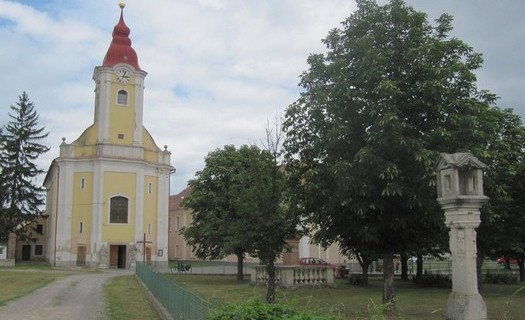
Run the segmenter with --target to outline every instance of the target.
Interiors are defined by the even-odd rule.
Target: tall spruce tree
[[[39,143],[48,135],[44,127],[39,126],[39,117],[32,102],[26,92],[23,92],[15,106],[11,105],[10,120],[4,127],[0,135],[0,187],[2,191],[0,197],[1,202],[0,221],[0,240],[5,240],[11,231],[19,236],[25,237],[20,227],[29,223],[41,214],[44,202],[43,187],[35,185],[37,176],[45,172],[38,168],[35,162],[38,157],[50,148]]]

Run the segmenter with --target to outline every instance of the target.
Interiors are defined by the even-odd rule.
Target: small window
[[[151,194],[152,192],[152,183],[148,183],[148,193]]]
[[[110,223],[128,223],[128,199],[124,197],[120,196],[117,196],[110,199]]]
[[[121,105],[127,105],[128,101],[128,93],[124,90],[119,90],[117,94],[117,103]]]
[[[148,224],[148,235],[152,234],[151,233],[151,224]]]
[[[120,140],[124,139],[124,134],[118,134],[118,139],[122,139]]]
[[[37,224],[36,229],[35,229],[37,233],[42,235],[43,233],[43,225],[41,224]]]
[[[85,189],[85,178],[81,178],[80,185],[81,189]]]
[[[34,254],[35,256],[39,256],[43,255],[43,245],[35,245],[34,250]]]
[[[79,225],[79,233],[82,234],[83,232],[83,222],[80,222]]]
[[[176,220],[176,230],[178,231],[180,228],[180,219],[177,215]]]

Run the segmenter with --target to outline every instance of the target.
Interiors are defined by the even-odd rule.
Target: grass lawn
[[[7,302],[32,292],[37,289],[46,285],[62,275],[61,274],[55,273],[16,271],[5,269],[0,269],[0,306],[4,305]]]
[[[135,276],[120,276],[111,279],[104,287],[105,300],[106,302],[107,319],[112,320],[126,319],[127,320],[159,319],[159,317],[145,293],[145,289],[143,287],[138,281]]]
[[[302,287],[294,289],[283,289],[278,291],[278,301],[293,301],[298,307],[314,311],[318,314],[329,314],[342,319],[369,319],[378,314],[377,310],[381,308],[382,280],[378,278],[371,278],[369,287],[365,288],[347,284],[347,280],[336,280],[336,288],[316,287]],[[251,286],[248,279],[240,283],[236,281],[234,276],[213,276],[176,274],[169,277],[176,283],[192,291],[196,292],[206,299],[217,299],[225,303],[237,303],[245,301],[252,297],[263,299],[267,288]],[[396,281],[397,299],[397,315],[390,319],[444,319],[443,315],[450,289],[439,289],[419,288],[411,282]],[[491,285],[485,284],[481,291],[487,306],[489,319],[525,319],[525,284],[519,285]]]

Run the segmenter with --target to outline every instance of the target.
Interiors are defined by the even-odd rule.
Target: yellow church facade
[[[120,20],[114,28],[112,41],[101,66],[95,67],[93,78],[95,85],[94,122],[73,143],[67,143],[64,137],[60,148],[60,156],[53,160],[44,182],[47,193],[46,212],[49,216],[46,259],[55,266],[85,266],[95,268],[132,268],[137,260],[165,264],[168,260],[168,232],[169,176],[173,169],[170,163],[170,153],[166,146],[161,150],[143,125],[143,111],[144,80],[147,73],[139,68],[137,55],[131,46],[130,31],[123,19],[123,5],[121,5]]]

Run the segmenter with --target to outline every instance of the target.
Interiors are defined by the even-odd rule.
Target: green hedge
[[[437,288],[452,288],[452,280],[450,276],[448,275],[437,273],[433,273],[426,271],[425,272],[418,281],[415,282],[421,287],[425,287],[430,288],[428,287]]]
[[[335,320],[335,317],[318,316],[312,315],[312,314],[298,311],[294,306],[287,304],[268,304],[255,299],[251,299],[247,303],[220,307],[212,313],[208,320],[243,320],[247,319],[254,320],[278,320],[282,319],[297,320]]]
[[[483,279],[484,284],[485,283],[494,284],[517,284],[518,282],[518,276],[513,274],[510,272],[503,272],[493,273],[487,272]]]

